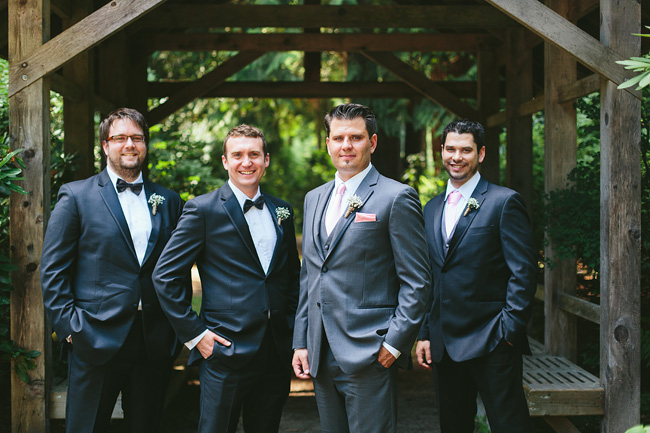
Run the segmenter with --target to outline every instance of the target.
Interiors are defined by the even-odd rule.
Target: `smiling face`
[[[135,181],[139,175],[147,154],[147,145],[146,141],[135,143],[129,138],[125,143],[121,144],[109,139],[110,137],[120,135],[126,135],[130,136],[137,135],[144,135],[143,131],[138,124],[129,119],[116,119],[110,126],[107,139],[102,141],[102,146],[107,159],[107,163],[112,170],[120,177],[129,182]]]
[[[257,192],[259,184],[266,168],[269,164],[269,154],[264,154],[262,139],[257,137],[235,136],[229,137],[225,146],[225,153],[222,157],[223,166],[228,172],[229,177],[233,184],[243,192],[250,198],[253,198]]]
[[[367,168],[371,160],[371,154],[375,151],[377,143],[377,134],[369,138],[365,122],[361,116],[350,120],[335,118],[330,122],[330,132],[327,138],[327,148],[333,164],[342,180],[346,181],[355,175]]]
[[[478,170],[479,164],[483,161],[485,154],[485,149],[484,145],[479,151],[471,133],[465,133],[459,134],[455,132],[449,132],[446,137],[445,143],[442,147],[442,158],[444,167],[450,177],[450,181],[453,187],[457,189],[468,181]]]

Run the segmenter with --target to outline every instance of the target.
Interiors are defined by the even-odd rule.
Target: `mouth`
[[[247,176],[245,175],[251,175],[255,173],[254,169],[253,171],[239,171],[239,174]]]

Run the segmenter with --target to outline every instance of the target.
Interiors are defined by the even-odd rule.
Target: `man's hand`
[[[231,342],[209,330],[208,331],[199,342],[196,347],[199,351],[205,360],[212,355],[215,341],[227,347],[231,346]]]
[[[296,377],[302,379],[308,379],[311,377],[309,373],[308,353],[307,349],[295,349],[293,357],[292,364],[294,371]]]
[[[396,358],[382,345],[382,346],[378,355],[378,361],[383,367],[388,368],[395,362]]]
[[[432,361],[431,359],[430,344],[430,340],[418,340],[416,348],[416,353],[418,364],[424,368],[428,370],[432,369],[431,365]]]

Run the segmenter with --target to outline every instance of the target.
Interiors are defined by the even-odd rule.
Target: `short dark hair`
[[[100,144],[108,139],[110,129],[113,123],[117,120],[130,120],[137,124],[141,129],[145,139],[145,144],[149,144],[149,128],[143,115],[137,110],[123,107],[115,110],[108,114],[101,122],[99,128],[99,132]]]
[[[478,122],[467,119],[458,119],[448,124],[444,129],[442,135],[442,145],[444,146],[448,132],[454,132],[458,134],[470,133],[473,135],[474,141],[477,145],[477,151],[485,146],[485,134],[484,127]]]
[[[333,119],[346,120],[353,120],[360,117],[363,118],[369,138],[373,136],[376,132],[377,128],[376,116],[371,109],[360,104],[353,103],[343,104],[335,107],[324,117],[324,123],[328,137],[330,133],[330,124]]]
[[[231,129],[224,140],[223,147],[223,155],[227,157],[226,152],[226,147],[228,140],[232,137],[239,137],[260,138],[263,143],[263,152],[265,156],[268,154],[268,149],[266,141],[263,132],[259,128],[245,124],[242,124],[238,126]]]

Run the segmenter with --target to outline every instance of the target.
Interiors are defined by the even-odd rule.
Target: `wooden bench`
[[[579,432],[565,417],[569,416],[592,415],[604,415],[604,390],[598,378],[562,357],[545,355],[543,345],[535,340],[530,339],[532,356],[524,356],[523,367],[523,385],[528,402],[530,416],[544,417],[545,421],[558,432]]]

